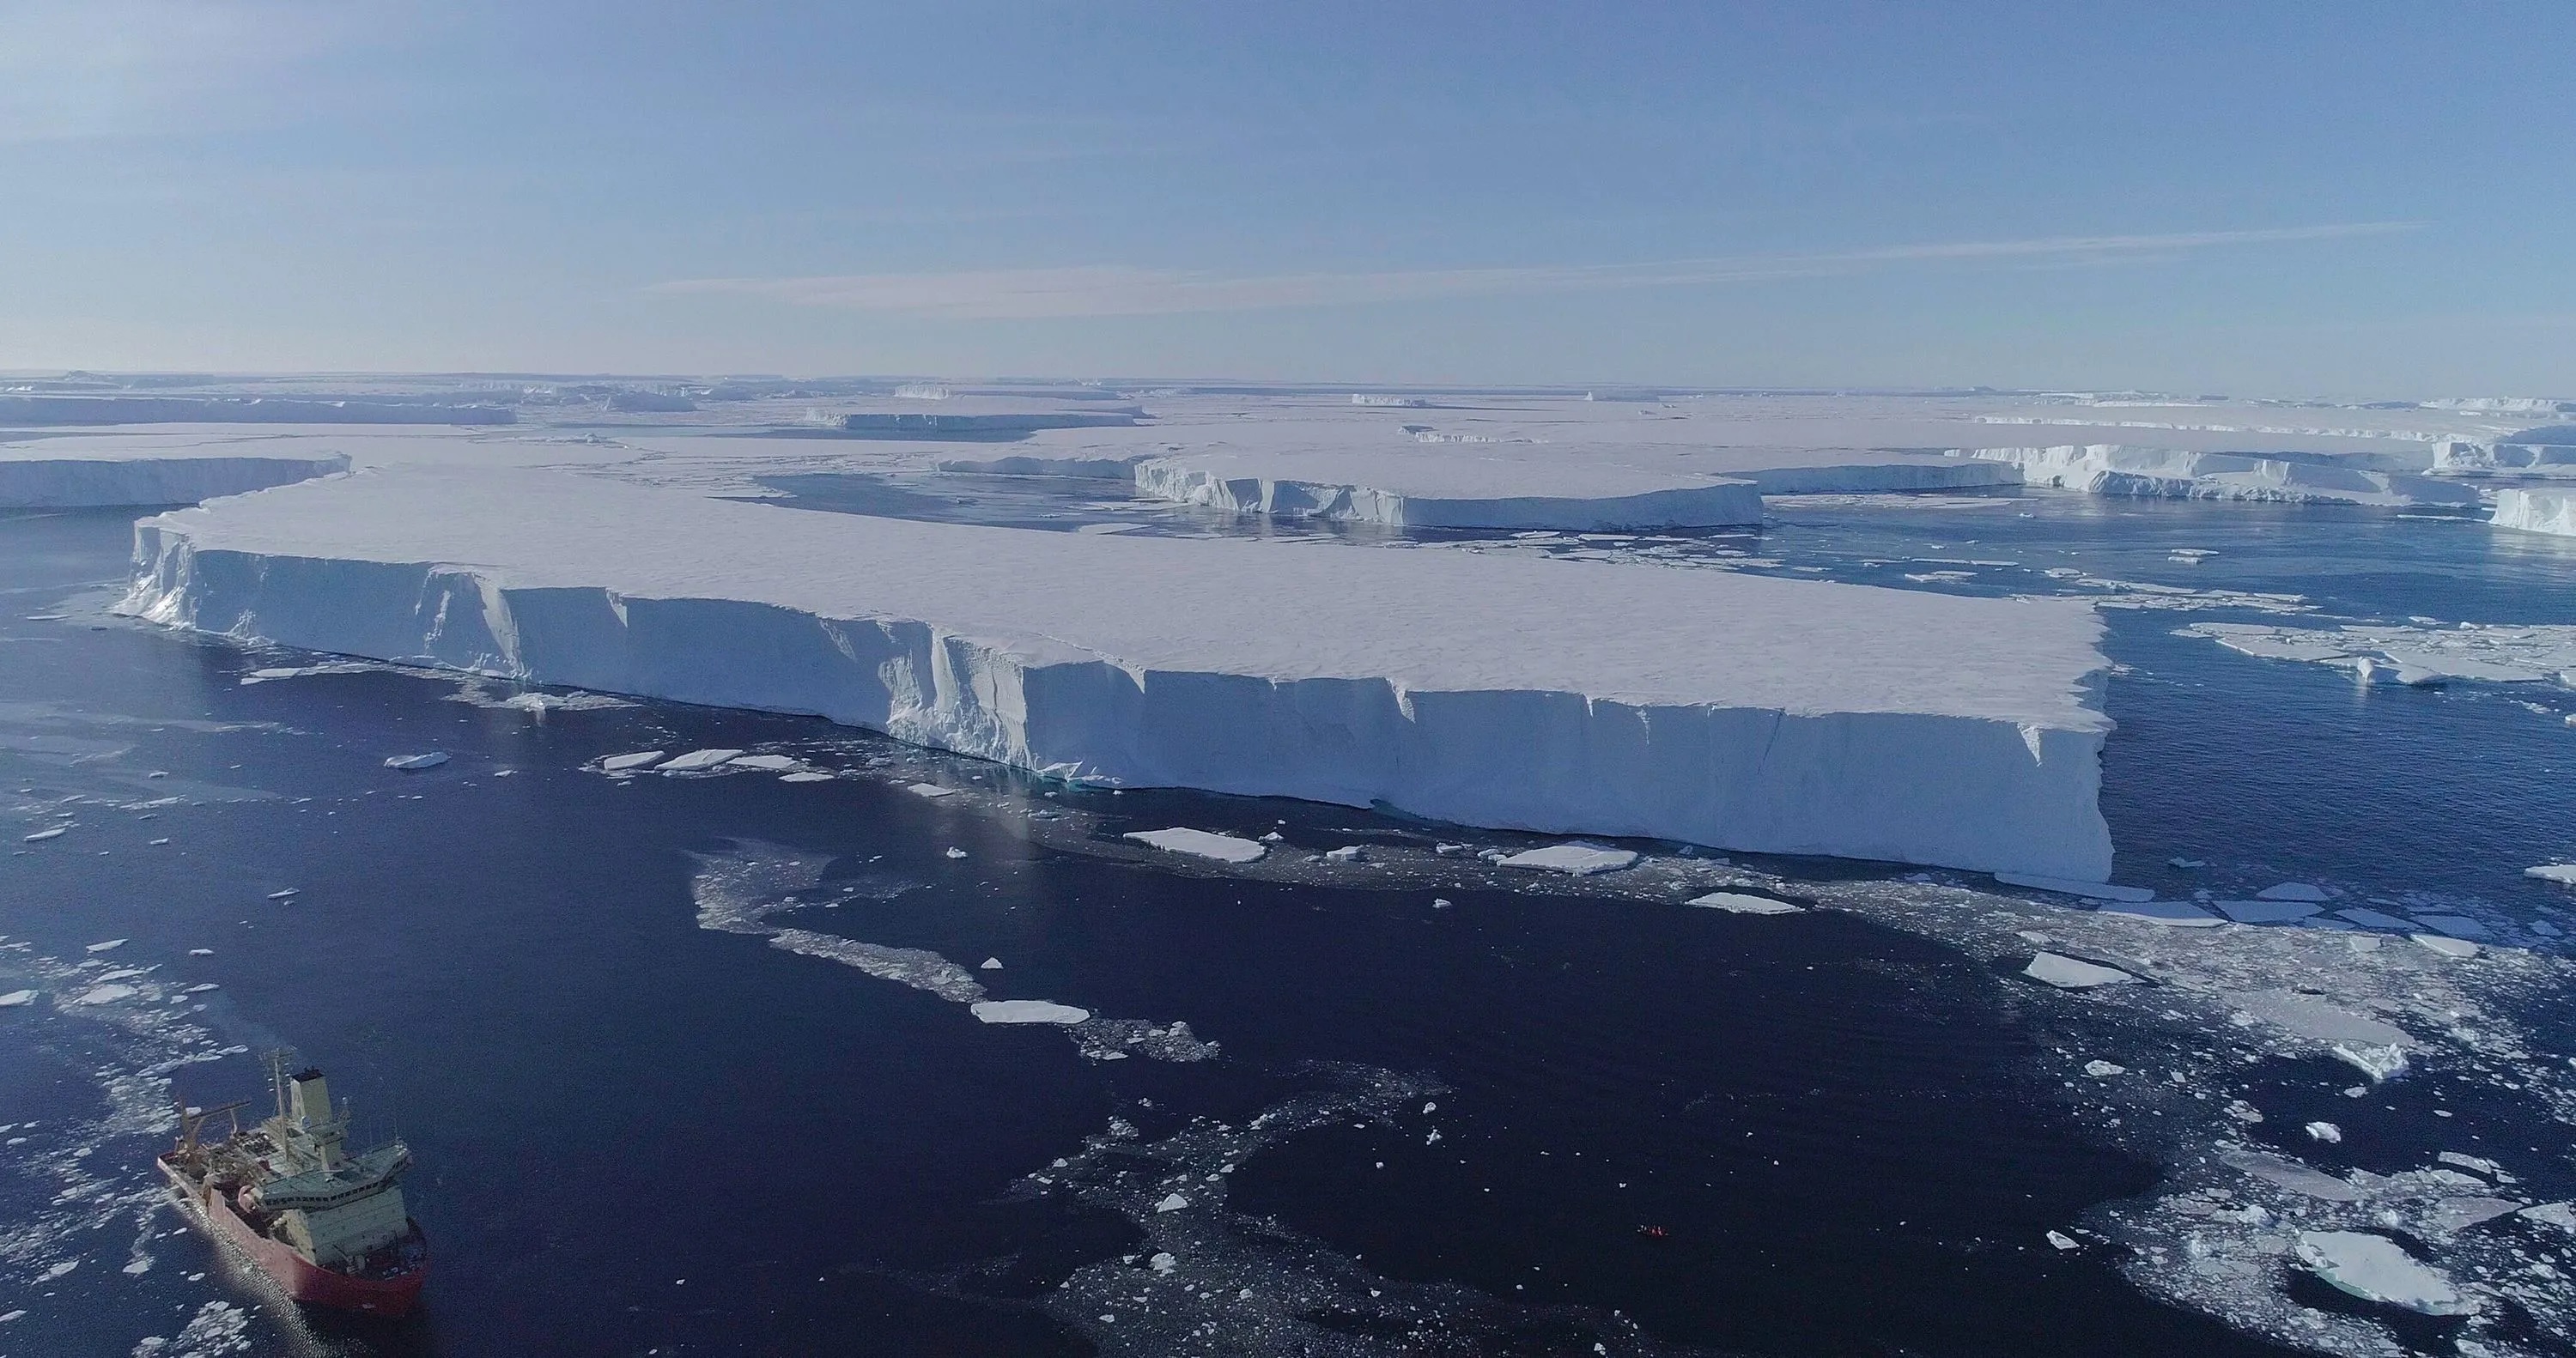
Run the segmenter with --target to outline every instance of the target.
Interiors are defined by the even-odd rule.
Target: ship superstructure
[[[404,1314],[416,1303],[429,1263],[425,1239],[407,1211],[398,1180],[413,1165],[409,1149],[399,1138],[354,1154],[346,1150],[349,1115],[345,1105],[334,1109],[323,1072],[310,1066],[289,1073],[289,1052],[269,1058],[276,1112],[248,1130],[239,1125],[241,1102],[208,1109],[182,1108],[179,1144],[158,1158],[161,1169],[208,1228],[238,1247],[295,1301],[390,1316]],[[209,1120],[230,1114],[229,1133],[217,1141],[204,1137]]]

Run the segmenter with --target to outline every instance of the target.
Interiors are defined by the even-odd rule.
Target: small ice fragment
[[[1332,861],[1344,863],[1354,863],[1367,861],[1366,850],[1361,846],[1353,845],[1340,847],[1326,852],[1325,857]]]
[[[2087,1061],[2083,1069],[2087,1075],[2096,1078],[2108,1078],[2126,1074],[2127,1068],[2118,1064],[2103,1060],[2096,1059]]]
[[[96,1005],[109,1003],[132,997],[138,992],[135,987],[122,984],[101,984],[93,987],[70,1001],[75,1005]]]
[[[2418,933],[2411,935],[2412,940],[2419,945],[2442,956],[2454,958],[2464,958],[2476,956],[2480,947],[2474,942],[2442,935]]]
[[[0,1313],[0,1323],[12,1322],[25,1316],[27,1312],[23,1309],[14,1309],[5,1313]]]
[[[388,757],[384,761],[384,767],[404,772],[421,771],[437,767],[449,762],[449,757],[445,752],[433,751],[420,754]]]
[[[38,1275],[37,1282],[48,1282],[64,1277],[78,1268],[81,1261],[74,1259],[56,1263]]]
[[[605,757],[600,762],[601,770],[611,772],[638,769],[652,764],[664,758],[665,752],[660,750],[650,750],[626,753]]]
[[[1071,1025],[1086,1022],[1092,1016],[1088,1010],[1041,1000],[976,1001],[969,1009],[979,1021],[990,1024],[1043,1024]]]
[[[2050,1245],[2061,1251],[2072,1251],[2080,1248],[2078,1241],[2063,1233],[2052,1229],[2045,1232],[2045,1238]]]
[[[719,766],[744,753],[741,749],[707,748],[688,752],[672,758],[660,765],[658,771],[665,774],[680,772],[701,771]]]
[[[1804,908],[1792,903],[1744,893],[1717,891],[1697,897],[1685,903],[1692,906],[1724,910],[1728,912],[1761,915],[1773,915],[1803,912]]]
[[[1190,1200],[1182,1194],[1174,1193],[1167,1196],[1155,1204],[1155,1210],[1158,1214],[1184,1210],[1190,1206]]]
[[[2324,1281],[2352,1296],[2428,1315],[2450,1316],[2474,1314],[2479,1308],[2477,1299],[2463,1294],[2446,1277],[2417,1261],[2392,1239],[2371,1233],[2343,1231],[2302,1231],[2295,1248],[2298,1260]]]
[[[1434,849],[1435,854],[1446,857],[1460,855],[1468,852],[1468,846],[1462,844],[1448,843],[1437,843]]]
[[[2181,857],[2172,857],[2167,860],[2169,865],[2177,869],[2188,870],[2201,868],[2207,866],[2206,861]]]
[[[1167,1275],[1173,1273],[1177,1267],[1177,1258],[1168,1252],[1157,1252],[1147,1261],[1149,1269],[1158,1274]]]
[[[210,948],[204,948],[192,948],[188,950],[188,956],[210,956],[214,955],[214,950]]]
[[[2524,876],[2555,882],[2566,885],[2576,885],[2576,863],[2558,863],[2531,867],[2524,869]],[[2576,724],[2576,715],[2571,715],[2570,722]]]
[[[2321,908],[2317,904],[2296,901],[2255,899],[2238,901],[2215,901],[2210,904],[2237,923],[2254,924],[2287,923],[2319,914]]]
[[[156,838],[148,841],[149,846],[164,846],[169,844],[171,840],[167,838]]]
[[[2104,907],[2098,913],[2104,916],[2129,918],[2171,927],[2217,927],[2227,922],[2220,917],[2180,903],[2162,902],[2121,903]]]
[[[1434,909],[1444,909],[1449,908],[1453,905],[1452,901],[1446,898],[1434,898],[1431,904]]]
[[[1604,847],[1576,841],[1508,855],[1493,860],[1500,866],[1529,870],[1561,872],[1576,876],[1587,876],[1630,868],[1639,860],[1634,851]]]
[[[2403,1072],[2407,1064],[2403,1050],[2397,1046],[2337,1043],[2330,1048],[2331,1054],[2351,1065],[2376,1082],[2383,1082]]]
[[[60,837],[66,833],[69,826],[60,826],[29,834],[23,837],[23,842],[32,843],[46,841]]]
[[[979,969],[986,970],[998,970],[1003,969],[1003,963],[996,957],[988,957],[979,965]]]
[[[220,988],[219,983],[203,982],[187,986],[182,993],[195,994],[210,992]]]
[[[2312,1121],[2305,1124],[2304,1129],[2307,1135],[2314,1140],[2330,1144],[2341,1143],[2343,1133],[2337,1124],[2326,1121]]]
[[[1261,860],[1269,852],[1264,845],[1229,835],[1176,827],[1163,830],[1128,832],[1122,838],[1139,842],[1161,850],[1236,864],[1246,864]]]
[[[2397,932],[2411,932],[2415,927],[2412,922],[2383,912],[2365,907],[2353,907],[2333,912],[2339,917],[2364,928]]]
[[[2257,899],[2268,901],[2318,903],[2329,899],[2327,893],[2311,883],[2291,881],[2279,883],[2256,892]]]
[[[1264,843],[1280,843],[1285,842],[1285,836],[1276,830],[1272,830],[1259,837],[1260,841]]]
[[[926,782],[917,782],[907,786],[906,790],[924,799],[935,800],[955,795],[960,790]]]
[[[808,770],[801,770],[782,774],[779,782],[801,784],[835,780],[835,775],[827,772]]]
[[[5,993],[0,993],[0,1008],[21,1007],[31,1004],[38,992],[32,989],[21,989]]]
[[[1992,875],[2003,884],[2078,896],[2095,900],[2128,903],[2145,903],[2153,900],[2155,893],[2150,889],[2015,872],[1997,872]]]
[[[86,945],[85,951],[95,954],[111,951],[120,947],[130,940],[123,938],[119,938]]]
[[[273,901],[282,901],[293,897],[300,893],[297,888],[286,888],[268,894],[266,898]]]
[[[2139,978],[2118,969],[2086,962],[2043,950],[2037,954],[2023,972],[2024,976],[2061,989],[2078,990],[2113,984],[2134,983]]]
[[[951,846],[944,851],[944,856],[952,860],[962,860],[970,857],[964,850]]]

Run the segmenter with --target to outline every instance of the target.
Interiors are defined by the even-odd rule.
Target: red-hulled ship
[[[344,1152],[348,1110],[333,1110],[321,1070],[308,1067],[289,1076],[286,1052],[269,1060],[278,1112],[247,1131],[240,1126],[237,1103],[210,1109],[182,1108],[179,1144],[158,1156],[158,1165],[202,1224],[243,1252],[296,1302],[391,1317],[413,1309],[426,1278],[428,1256],[425,1238],[406,1210],[397,1180],[413,1163],[407,1147],[398,1139],[354,1155]],[[201,1134],[207,1121],[218,1114],[233,1114],[228,1136],[208,1142]]]

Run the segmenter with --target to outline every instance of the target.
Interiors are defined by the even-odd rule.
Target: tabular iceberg
[[[403,467],[301,484],[142,520],[129,610],[161,622],[324,651],[418,661],[606,691],[822,716],[932,746],[1086,780],[1388,806],[1460,823],[2103,879],[2112,853],[2100,810],[2099,620],[2080,601],[1957,597],[1717,572],[1319,543],[1079,535],[871,518],[738,503],[564,473]]]
[[[41,443],[31,448],[0,451],[0,508],[72,508],[182,504],[264,489],[349,470],[350,458],[336,452],[304,456],[258,456],[196,455],[186,450],[116,456],[54,456]]]
[[[1136,486],[1146,496],[1240,513],[1371,523],[1393,527],[1584,530],[1718,527],[1760,523],[1764,508],[1754,483],[1687,472],[1650,472],[1562,452],[1548,458],[1462,455],[1443,448],[1437,451],[1246,452],[1214,450],[1144,460],[1132,469]]]
[[[1973,458],[2017,464],[2028,483],[2079,489],[2100,495],[2388,506],[2474,506],[2481,501],[2476,488],[2411,474],[2362,468],[2357,460],[2321,455],[2208,452],[2116,444],[1966,449]]]

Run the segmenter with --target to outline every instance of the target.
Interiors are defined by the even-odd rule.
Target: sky
[[[1731,386],[2032,387],[2355,397],[2576,394],[2576,3],[1774,3],[983,4],[0,0],[0,369],[881,374]]]

